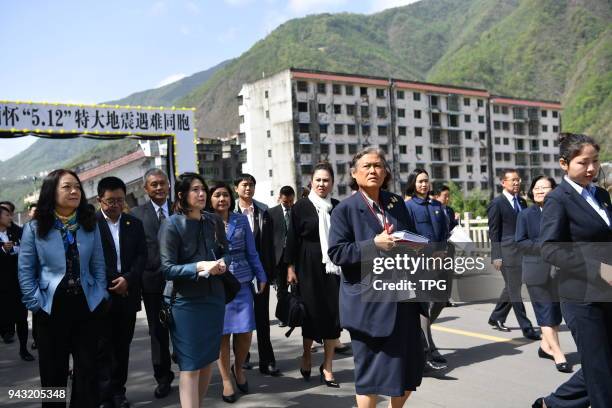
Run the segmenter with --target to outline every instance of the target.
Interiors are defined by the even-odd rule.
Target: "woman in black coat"
[[[612,216],[610,197],[607,191],[595,185],[594,181],[599,172],[599,146],[591,137],[578,134],[560,134],[560,157],[559,163],[565,174],[562,183],[546,197],[542,216],[541,227],[542,255],[543,259],[559,268],[559,293],[563,315],[572,333],[581,357],[581,369],[549,396],[534,403],[533,407],[549,406],[590,406],[594,408],[608,408],[612,399],[612,232],[611,224]]]
[[[314,340],[324,343],[324,363],[319,367],[321,381],[330,387],[340,387],[333,377],[332,364],[336,344],[340,334],[339,311],[339,301],[338,297],[340,268],[333,264],[327,255],[330,214],[338,203],[336,199],[331,199],[330,194],[333,187],[334,173],[329,163],[320,163],[315,166],[312,177],[312,188],[307,198],[300,199],[292,208],[285,253],[285,261],[288,265],[287,283],[297,283],[306,309],[306,316],[302,326],[303,346],[302,364],[299,371],[306,380],[310,377],[311,368],[311,348]]]
[[[562,317],[561,309],[558,300],[558,281],[552,273],[553,269],[552,265],[542,260],[540,248],[540,226],[545,197],[557,186],[555,180],[546,176],[539,176],[533,179],[528,194],[534,205],[518,214],[515,238],[518,249],[522,255],[522,278],[527,287],[538,324],[541,328],[542,332],[541,346],[538,350],[539,357],[553,360],[558,371],[567,373],[572,371],[560,347],[558,335]]]

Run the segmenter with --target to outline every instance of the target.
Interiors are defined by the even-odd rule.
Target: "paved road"
[[[493,304],[463,304],[459,307],[444,309],[434,332],[436,343],[447,357],[451,368],[444,378],[426,378],[406,406],[423,408],[444,407],[462,408],[495,407],[509,408],[530,407],[535,398],[553,389],[570,376],[556,371],[552,361],[537,358],[538,343],[530,342],[521,337],[516,320],[512,314],[506,324],[515,329],[509,333],[501,333],[490,329],[487,322]],[[241,397],[235,406],[248,407],[354,407],[353,365],[352,356],[337,356],[334,362],[335,377],[341,384],[341,389],[330,389],[320,384],[315,375],[308,384],[302,380],[298,370],[301,341],[299,329],[289,338],[284,337],[284,331],[273,321],[272,332],[278,367],[285,373],[280,378],[263,377],[256,370],[247,373],[252,394]],[[138,315],[136,332],[132,346],[127,395],[134,407],[179,407],[177,380],[170,397],[157,401],[153,396],[154,383],[149,356],[149,344],[145,314]],[[7,393],[9,388],[38,387],[38,364],[22,362],[18,357],[17,343],[6,345],[2,343],[0,347],[0,407],[15,407],[38,406],[40,404],[10,402]],[[207,407],[228,407],[221,399],[220,377],[215,369],[210,389],[203,405]],[[570,362],[577,365],[578,355],[569,331],[563,326],[561,342]],[[322,360],[322,350],[313,355],[313,375]],[[531,319],[535,322],[530,304],[526,304]],[[256,346],[252,346],[253,361],[257,359]],[[343,331],[342,340],[349,342],[348,334]],[[386,407],[387,403],[381,399],[378,407]]]

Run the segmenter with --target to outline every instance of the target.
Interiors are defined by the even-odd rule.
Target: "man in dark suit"
[[[274,259],[276,271],[277,296],[287,291],[287,266],[283,261],[283,255],[286,243],[286,236],[288,229],[291,211],[295,200],[295,190],[290,186],[283,186],[280,190],[278,201],[278,205],[268,210],[272,223],[274,246]]]
[[[0,324],[4,328],[3,339],[6,343],[12,343],[16,325],[20,347],[19,356],[25,361],[33,361],[34,357],[27,351],[28,325],[27,318],[28,312],[21,300],[22,295],[18,280],[17,272],[19,247],[23,230],[12,222],[12,211],[4,205],[0,205]]]
[[[98,348],[97,364],[99,387],[99,401],[101,407],[129,408],[130,404],[125,397],[128,372],[130,345],[133,337],[137,313],[141,308],[141,279],[147,255],[145,236],[142,223],[137,218],[122,211],[125,203],[126,187],[123,181],[116,177],[107,177],[100,180],[97,188],[100,210],[96,213],[105,259],[108,290],[111,295],[109,312],[103,317]]]
[[[174,374],[171,370],[170,339],[168,330],[162,326],[159,320],[159,314],[162,304],[165,281],[160,271],[160,262],[158,233],[161,220],[168,218],[172,214],[168,200],[169,188],[169,181],[167,176],[161,169],[153,168],[147,171],[144,176],[144,189],[151,200],[131,210],[131,214],[142,222],[146,238],[147,252],[147,259],[142,277],[142,297],[146,312],[151,342],[152,360],[155,378],[158,384],[154,393],[156,398],[166,397],[170,392]]]
[[[457,226],[458,223],[454,209],[450,205],[450,188],[444,184],[434,196],[435,199],[442,204],[444,213],[446,218],[447,222],[448,231],[451,232],[453,228]]]
[[[513,309],[520,326],[525,337],[532,340],[539,340],[540,336],[533,328],[531,323],[526,314],[525,308],[520,295],[522,283],[521,258],[514,243],[517,216],[523,209],[527,208],[527,203],[519,194],[521,182],[520,176],[516,170],[510,169],[503,172],[501,183],[503,188],[502,194],[495,198],[489,205],[487,209],[492,262],[497,271],[501,271],[505,284],[498,302],[489,319],[488,323],[495,329],[502,331],[511,331],[504,324],[510,309]]]
[[[249,174],[241,174],[234,182],[235,191],[239,197],[235,211],[243,214],[247,217],[255,239],[256,248],[265,271],[269,282],[274,281],[275,269],[272,225],[267,205],[253,199],[256,182],[255,178]],[[268,284],[264,290],[254,296],[254,303],[259,359],[259,369],[261,373],[274,376],[279,376],[280,372],[276,366],[275,358],[270,336],[269,298],[270,288]],[[252,368],[249,361],[250,357],[249,352],[244,369]]]

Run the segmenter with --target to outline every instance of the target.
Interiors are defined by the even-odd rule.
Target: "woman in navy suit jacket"
[[[410,197],[405,201],[408,211],[415,226],[417,233],[428,238],[431,244],[427,248],[427,252],[434,253],[445,257],[447,248],[447,240],[449,236],[448,223],[441,203],[429,198],[431,187],[427,170],[416,168],[408,177],[406,196]],[[446,367],[434,363],[444,364],[448,361],[440,354],[433,340],[431,325],[437,318],[447,303],[448,299],[439,299],[439,301],[431,301],[427,302],[429,317],[421,316],[421,326],[425,334],[424,338],[424,345],[426,353],[426,368],[434,370]],[[446,278],[444,271],[440,271],[440,278]]]
[[[542,255],[544,260],[559,267],[559,291],[563,315],[571,331],[580,353],[582,368],[552,394],[544,399],[546,406],[591,406],[595,408],[609,407],[612,400],[612,254],[611,248],[612,236],[611,222],[612,216],[610,197],[606,190],[592,184],[599,171],[599,146],[591,137],[578,134],[561,134],[560,139],[560,166],[566,173],[560,185],[546,197],[541,224]],[[542,399],[538,399],[533,406],[543,406]]]
[[[94,376],[97,341],[97,328],[100,315],[106,309],[104,300],[108,298],[105,264],[101,240],[93,207],[88,204],[78,176],[72,171],[60,169],[52,172],[44,179],[34,220],[27,224],[24,229],[18,262],[18,273],[24,305],[35,314],[38,327],[37,343],[39,352],[41,387],[66,387],[68,375],[69,354],[73,355],[74,367],[73,385],[70,406],[91,407],[97,406],[97,389]]]
[[[541,175],[533,179],[528,194],[534,205],[518,214],[515,238],[519,250],[522,255],[522,275],[523,281],[527,286],[537,321],[542,330],[541,346],[538,350],[539,357],[554,360],[558,371],[565,372],[571,372],[571,368],[567,362],[565,356],[560,347],[558,335],[560,325],[562,321],[561,309],[558,300],[558,283],[556,278],[551,275],[552,265],[542,260],[540,249],[540,225],[545,196],[557,186],[553,178]]]
[[[390,396],[393,407],[401,407],[409,396],[421,383],[424,361],[419,318],[420,307],[417,303],[388,300],[369,301],[365,299],[372,290],[373,282],[372,272],[362,275],[362,271],[372,271],[373,260],[396,246],[396,240],[392,235],[392,231],[409,230],[414,232],[414,227],[401,197],[383,190],[390,178],[390,170],[382,151],[374,148],[368,148],[356,154],[351,163],[352,186],[357,192],[340,203],[331,214],[331,222],[328,254],[333,263],[343,268],[340,290],[340,324],[351,334],[355,366],[355,385],[358,408],[375,407],[378,394]]]

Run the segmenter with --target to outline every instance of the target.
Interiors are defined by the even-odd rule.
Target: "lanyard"
[[[386,232],[388,233],[389,227],[385,213],[382,207],[379,204],[379,208],[382,214],[384,223],[383,221],[381,224],[381,222],[372,206],[370,204],[364,193],[360,191],[361,196],[364,201],[369,209],[376,219],[381,225],[385,231]]]

